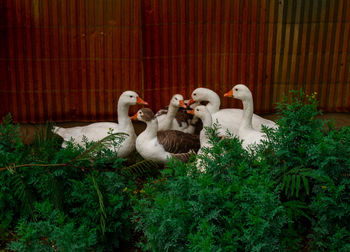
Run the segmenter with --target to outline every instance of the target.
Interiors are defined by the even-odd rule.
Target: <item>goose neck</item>
[[[250,129],[254,128],[252,126],[253,108],[253,100],[251,97],[244,100],[242,100],[243,104],[243,115],[241,123],[240,128]]]
[[[202,118],[203,127],[211,127],[212,125],[212,119],[211,114],[207,114],[204,118]]]
[[[155,138],[157,135],[158,127],[158,123],[157,119],[152,119],[154,120],[148,121],[146,122],[146,126],[147,124],[145,131],[144,130],[143,134],[149,137],[150,138]]]
[[[209,142],[209,139],[207,135],[207,128],[212,126],[212,117],[210,113],[208,113],[201,119],[203,124],[203,128],[200,133],[200,147],[207,146]]]
[[[125,128],[125,129],[129,128],[133,128],[131,120],[129,116],[128,117],[129,105],[122,103],[118,103],[118,122],[121,127],[121,128]]]
[[[219,111],[220,105],[220,97],[214,92],[208,94],[208,101],[207,108],[211,114],[215,113],[215,112]]]
[[[178,108],[171,104],[170,104],[168,108],[168,111],[166,115],[166,120],[169,121],[173,120],[175,117],[178,110]]]
[[[207,127],[203,125],[203,128],[200,133],[200,147],[203,147],[208,145],[209,141],[209,139],[207,135]]]

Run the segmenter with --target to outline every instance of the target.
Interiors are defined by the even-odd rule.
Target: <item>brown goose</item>
[[[195,130],[194,126],[190,124],[191,119],[190,115],[186,113],[187,106],[185,105],[183,97],[181,94],[175,94],[170,101],[169,106],[158,111],[155,115],[158,121],[158,131],[171,130],[178,130],[184,132],[193,134]]]
[[[157,132],[158,128],[158,122],[153,113],[151,109],[147,108],[140,109],[134,116],[130,118],[145,122],[147,125],[146,129],[137,137],[136,142],[136,149],[144,159],[151,160],[160,163],[165,164],[169,158],[174,157],[179,159],[184,162],[188,161],[190,155],[199,150],[200,146],[199,136],[175,130],[169,130]]]

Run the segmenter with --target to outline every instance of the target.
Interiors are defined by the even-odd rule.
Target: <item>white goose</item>
[[[226,96],[241,100],[243,104],[243,116],[239,126],[238,133],[239,138],[243,141],[242,146],[246,149],[253,145],[260,144],[261,140],[265,138],[265,134],[253,128],[252,122],[253,114],[253,99],[252,94],[248,87],[242,84],[238,84],[233,87],[226,95]]]
[[[169,105],[167,109],[162,109],[156,113],[155,117],[157,118],[158,122],[158,131],[171,130],[178,130],[184,132],[193,134],[195,129],[193,125],[191,125],[187,114],[184,110],[179,111],[179,108],[183,108],[186,109],[187,107],[184,102],[183,96],[180,94],[175,94],[172,98]]]
[[[225,135],[227,129],[232,133],[237,135],[241,119],[243,115],[243,109],[223,109],[219,110],[220,104],[220,99],[218,95],[213,91],[209,89],[205,88],[196,88],[192,93],[190,103],[197,102],[208,101],[207,107],[212,116],[213,123],[214,122],[218,121],[221,127],[219,130],[219,135]],[[253,128],[259,131],[261,131],[263,124],[267,127],[278,127],[273,121],[265,119],[253,113],[252,124]],[[225,94],[225,97],[229,95]]]
[[[75,143],[80,145],[84,145],[83,139],[85,138],[89,141],[98,141],[108,136],[108,132],[116,133],[120,132],[128,134],[125,139],[116,151],[118,153],[118,157],[125,157],[135,150],[135,146],[136,136],[132,123],[128,115],[129,106],[138,104],[142,104],[149,105],[140,98],[136,92],[132,91],[124,91],[121,95],[118,101],[118,119],[119,123],[107,122],[99,122],[90,124],[86,126],[82,126],[69,128],[54,127],[53,132],[61,136],[64,140],[62,147],[66,147],[66,141],[73,139]]]
[[[151,160],[163,164],[165,164],[169,158],[174,157],[186,162],[189,158],[191,154],[198,150],[200,146],[199,137],[195,135],[190,134],[175,130],[158,131],[158,121],[155,117],[153,111],[147,108],[140,109],[134,116],[130,118],[145,122],[147,125],[145,130],[137,137],[136,142],[136,149],[143,158],[147,160]]]

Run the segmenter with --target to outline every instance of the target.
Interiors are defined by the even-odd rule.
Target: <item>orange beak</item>
[[[196,102],[192,99],[194,98],[191,98],[188,103],[188,106],[194,103]]]
[[[194,115],[194,110],[187,110],[187,113],[193,115]]]
[[[138,96],[136,101],[138,105],[139,104],[148,105],[148,103],[143,100],[139,97]]]
[[[187,108],[187,107],[184,102],[184,100],[180,100],[179,102],[179,106],[183,108]]]
[[[233,91],[231,88],[231,90],[224,94],[224,97],[233,97]]]
[[[139,113],[135,113],[134,115],[129,118],[132,120],[138,120],[137,115]]]

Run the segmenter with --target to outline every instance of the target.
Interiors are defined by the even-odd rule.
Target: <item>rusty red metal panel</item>
[[[274,111],[275,105],[289,90],[303,88],[307,93],[318,92],[322,109],[329,111],[349,112],[349,74],[350,63],[347,59],[349,58],[349,4],[345,1],[304,1],[300,0],[288,1],[178,1],[144,1],[142,13],[144,48],[145,89],[148,97],[157,96],[151,108],[158,109],[165,105],[175,92],[182,92],[187,97],[195,87],[204,86],[213,89],[221,95],[235,84],[244,82],[253,90],[256,113],[266,113]],[[222,106],[227,107],[240,107],[240,102],[222,98]]]
[[[1,56],[0,61],[2,82],[0,88],[0,95],[5,104],[0,109],[1,117],[9,112],[13,114],[15,121],[22,122],[66,121],[78,121],[112,120],[116,119],[116,102],[122,91],[129,89],[142,93],[142,59],[141,44],[142,40],[141,29],[141,2],[137,0],[115,0],[111,1],[87,0],[6,0],[1,2]]]
[[[321,108],[326,111],[350,112],[350,17],[350,4],[345,0],[305,1],[301,0],[261,1],[236,0],[232,1],[198,0],[191,1],[179,0],[160,1],[132,0],[6,0],[1,2],[1,26],[0,73],[3,81],[0,88],[0,95],[4,105],[0,109],[1,116],[10,111],[19,122],[68,121],[92,121],[116,119],[116,102],[121,92],[127,89],[138,91],[151,105],[154,110],[167,105],[172,95],[180,92],[187,98],[194,88],[201,86],[210,88],[222,95],[236,83],[245,83],[253,90],[256,113],[266,113],[274,111],[275,105],[288,90],[303,88],[307,93],[318,92]],[[239,101],[222,98],[222,107],[242,107]]]

